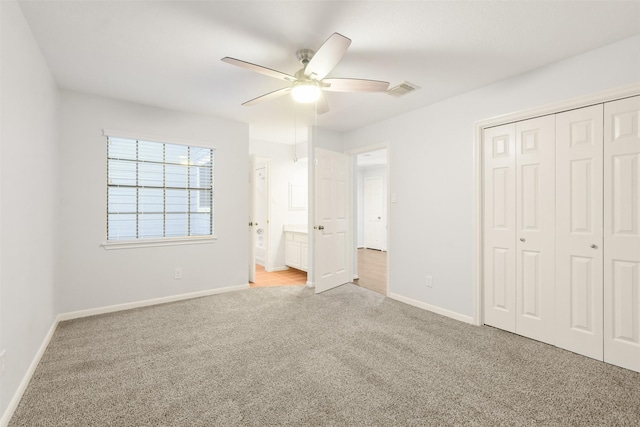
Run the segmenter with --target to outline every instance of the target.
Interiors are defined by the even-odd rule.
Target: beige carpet
[[[469,425],[640,426],[640,375],[534,341],[487,327],[474,327],[385,298],[378,294],[349,284],[319,295],[304,287],[258,288],[64,322],[60,324],[11,422],[10,426],[237,426],[418,426]]]

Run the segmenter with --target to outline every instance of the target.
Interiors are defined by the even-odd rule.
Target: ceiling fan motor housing
[[[305,66],[307,65],[314,55],[316,51],[309,49],[300,49],[296,51],[296,58]]]

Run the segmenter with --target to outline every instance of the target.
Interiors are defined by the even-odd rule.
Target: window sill
[[[197,237],[183,237],[173,238],[151,239],[128,240],[124,241],[110,241],[104,242],[100,245],[106,250],[142,248],[149,247],[184,245],[203,244],[213,243],[217,240],[217,236],[199,236]]]

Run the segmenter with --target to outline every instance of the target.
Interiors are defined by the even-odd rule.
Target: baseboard
[[[90,309],[64,313],[58,316],[59,320],[62,321],[85,317],[102,314],[120,311],[148,306],[178,301],[206,296],[238,290],[249,289],[249,284],[244,284],[235,286],[221,288],[217,288],[201,291],[145,300]]]
[[[307,280],[306,286],[311,288],[315,288],[315,286],[314,282],[308,281]]]
[[[394,293],[390,292],[387,296],[393,299],[416,307],[430,311],[437,314],[441,315],[463,322],[476,325],[474,324],[473,317],[465,315],[446,309],[439,307],[410,298]]]
[[[281,271],[285,271],[289,269],[289,267],[287,266],[280,266],[276,267],[272,267],[268,272]]]
[[[17,389],[13,396],[0,421],[0,427],[6,427],[11,419],[20,402],[25,391],[43,355],[46,350],[59,322],[59,315],[54,320],[49,330],[36,354]]]
[[[59,322],[79,318],[148,306],[178,301],[223,293],[245,289],[249,289],[249,284],[219,288],[152,299],[91,309],[64,313],[57,315],[52,324],[40,347],[14,395],[0,420],[0,427],[7,427],[38,365],[42,356],[46,350]]]

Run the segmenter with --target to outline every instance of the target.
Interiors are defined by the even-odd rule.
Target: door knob
[[[597,247],[597,245],[595,244],[591,244],[590,247],[594,249],[598,248]]]
[[[521,238],[519,239],[521,242],[525,242],[527,240],[525,238]]]
[[[319,225],[318,228],[320,230],[324,230],[325,227],[323,225]]]
[[[253,222],[249,222],[249,226],[253,226]]]

